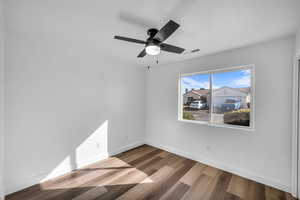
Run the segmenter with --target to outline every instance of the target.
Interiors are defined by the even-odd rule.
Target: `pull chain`
[[[159,64],[158,56],[156,56],[154,57],[156,64]]]

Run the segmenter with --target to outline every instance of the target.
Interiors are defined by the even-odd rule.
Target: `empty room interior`
[[[0,200],[184,200],[298,200],[300,196],[300,0],[132,0],[125,1],[77,0],[0,0]]]

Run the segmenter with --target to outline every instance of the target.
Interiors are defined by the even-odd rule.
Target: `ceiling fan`
[[[171,20],[168,23],[159,30],[152,28],[147,31],[147,34],[149,37],[146,41],[119,36],[114,36],[114,39],[122,40],[136,43],[143,44],[146,46],[145,47],[140,53],[137,57],[140,58],[144,57],[146,54],[151,55],[158,55],[162,49],[162,51],[165,51],[180,54],[185,51],[185,49],[165,43],[163,43],[166,39],[178,29],[180,25],[175,22]]]

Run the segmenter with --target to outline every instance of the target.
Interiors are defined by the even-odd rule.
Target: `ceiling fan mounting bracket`
[[[152,28],[147,31],[147,35],[151,38],[153,38],[156,34],[158,31],[158,29]]]

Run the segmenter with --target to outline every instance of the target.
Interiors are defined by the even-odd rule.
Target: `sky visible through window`
[[[220,73],[213,73],[212,79],[213,83],[213,89],[215,89],[220,88],[225,86],[229,87],[236,88],[250,87],[251,82],[250,71],[249,69],[244,69],[242,70],[238,70]],[[194,75],[183,77],[181,79],[181,87],[183,94],[186,89],[190,90],[193,89],[198,89],[202,88],[209,89],[209,74],[196,74]]]

